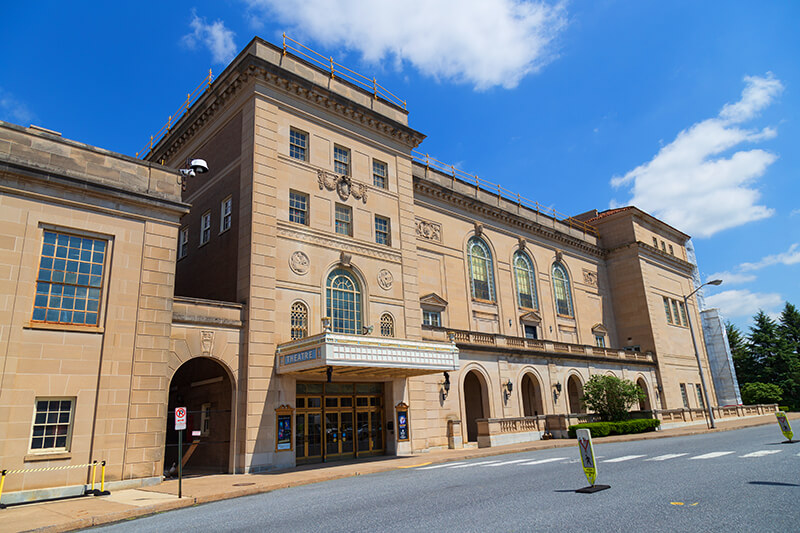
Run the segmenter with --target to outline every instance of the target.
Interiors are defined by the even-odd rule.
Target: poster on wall
[[[409,441],[408,422],[408,405],[401,403],[396,406],[397,414],[397,437],[398,441]]]
[[[285,451],[292,450],[292,417],[293,409],[287,406],[282,406],[276,410],[276,451]]]

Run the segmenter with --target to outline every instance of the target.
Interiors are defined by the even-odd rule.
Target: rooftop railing
[[[495,194],[499,197],[527,208],[554,219],[572,228],[576,228],[584,233],[599,236],[597,230],[591,225],[559,212],[552,208],[548,207],[526,198],[498,184],[480,178],[476,175],[470,174],[451,165],[438,160],[425,153],[412,149],[412,158],[427,167],[446,174],[465,183],[490,193]]]

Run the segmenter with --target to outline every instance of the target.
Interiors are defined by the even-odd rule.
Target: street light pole
[[[712,429],[716,428],[712,406],[709,400],[708,391],[705,380],[698,348],[693,329],[690,310],[689,311],[688,299],[696,293],[703,287],[707,285],[719,286],[723,281],[719,279],[715,279],[700,286],[688,295],[683,297],[685,307],[695,354],[700,375],[701,385],[709,415],[710,427]]]

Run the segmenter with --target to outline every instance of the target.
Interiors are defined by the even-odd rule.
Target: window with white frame
[[[233,197],[229,196],[221,202],[221,212],[220,229],[220,233],[227,231],[231,227],[232,221],[232,198]]]
[[[211,234],[211,213],[212,212],[208,211],[201,216],[201,233],[200,244],[201,246],[209,242]]]
[[[605,348],[606,346],[605,335],[595,333],[597,334],[594,335],[595,339],[595,345],[598,347]]]
[[[350,150],[346,148],[336,145],[334,145],[334,169],[335,173],[348,176],[350,175]]]
[[[427,310],[423,309],[423,325],[430,326],[441,327],[441,311],[435,310]]]
[[[351,273],[339,267],[329,274],[326,285],[327,314],[331,319],[332,330],[334,333],[357,334],[362,334],[361,327],[361,295],[359,285]]]
[[[303,161],[308,161],[308,134],[299,130],[291,128],[290,131],[289,153],[290,157]]]
[[[335,204],[335,233],[343,235],[352,236],[352,208],[342,204]]]
[[[384,189],[388,188],[388,168],[387,164],[377,160],[373,160],[373,182],[375,186]]]
[[[530,324],[523,324],[524,334],[525,338],[532,339],[538,339],[538,329],[536,325]]]
[[[30,448],[32,452],[47,451],[68,451],[69,447],[74,415],[74,398],[36,398]]]
[[[292,222],[307,225],[309,221],[308,216],[309,206],[308,199],[308,195],[296,191],[290,190],[289,195],[289,221]]]
[[[375,215],[375,243],[391,246],[391,234],[390,221],[388,218],[377,215]]]
[[[178,259],[186,257],[188,253],[188,249],[189,231],[188,227],[185,227],[180,230],[179,236],[179,240]]]

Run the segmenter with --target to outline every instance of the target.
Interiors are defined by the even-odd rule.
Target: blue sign
[[[318,355],[319,348],[315,348],[301,352],[298,352],[293,354],[289,354],[282,356],[283,365],[287,365],[306,361],[311,360],[317,359]]]

